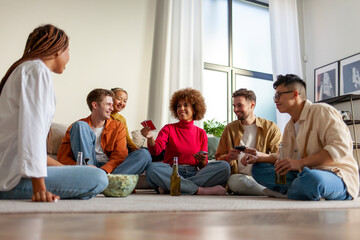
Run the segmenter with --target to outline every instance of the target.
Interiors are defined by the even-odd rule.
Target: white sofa
[[[67,129],[69,126],[62,124],[56,123],[52,123],[50,132],[49,133],[47,141],[47,149],[48,155],[57,160],[57,153],[61,144],[61,142],[65,134]],[[215,153],[219,142],[219,138],[212,137],[208,137],[208,144],[209,160],[211,161],[215,159]],[[132,138],[135,144],[139,147],[147,147],[147,143],[146,139],[141,135],[139,130],[135,130],[131,132]],[[146,181],[144,173],[142,174],[139,179],[138,183],[136,187],[138,189],[146,189],[151,188]],[[155,139],[157,136],[157,132],[153,132]]]

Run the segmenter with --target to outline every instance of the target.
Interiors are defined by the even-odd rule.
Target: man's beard
[[[240,117],[237,115],[237,119],[242,121],[247,119],[249,116],[249,114],[247,115],[242,114]]]

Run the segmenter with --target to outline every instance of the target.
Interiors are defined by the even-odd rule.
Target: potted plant
[[[206,120],[204,123],[204,129],[207,134],[210,134],[214,136],[215,137],[220,137],[225,127],[225,124],[221,123],[222,122],[217,121],[214,119],[210,120]]]
[[[215,159],[215,155],[219,142],[221,135],[226,125],[214,119],[210,120],[206,120],[204,123],[204,129],[207,134],[211,136],[208,136],[208,159],[210,160]]]

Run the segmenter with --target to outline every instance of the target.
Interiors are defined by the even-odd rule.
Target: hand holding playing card
[[[151,120],[146,120],[140,123],[144,126],[144,128],[140,130],[140,131],[142,135],[143,136],[148,139],[151,138],[153,138],[153,134],[152,134],[151,130],[155,130],[156,129],[154,125]]]

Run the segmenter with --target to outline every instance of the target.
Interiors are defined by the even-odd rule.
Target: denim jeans
[[[179,166],[179,174],[181,177],[181,183],[180,185],[182,194],[195,194],[199,187],[210,187],[223,184],[227,181],[230,175],[230,166],[227,162],[223,161],[216,161],[208,163],[204,168],[198,170],[197,166]],[[152,162],[149,166],[146,172],[146,180],[148,181],[149,185],[155,188],[159,187],[167,191],[170,191],[170,182],[172,171],[172,167],[168,164],[160,162]]]
[[[271,190],[279,192],[287,195],[289,199],[300,200],[319,200],[323,198],[327,200],[351,200],[352,198],[348,193],[345,185],[341,178],[329,171],[314,169],[310,169],[306,166],[301,172],[293,171],[288,172],[286,177],[287,183],[284,185],[275,184],[275,168],[273,164],[267,163],[255,163],[252,168],[252,176],[257,182]]]
[[[108,179],[106,173],[102,170],[94,167],[70,166],[47,167],[48,176],[44,178],[47,191],[60,196],[61,199],[90,199],[103,191],[108,186]],[[31,178],[22,178],[18,185],[9,191],[0,191],[0,199],[31,199],[33,194]]]
[[[74,157],[76,157],[78,152],[83,152],[83,158],[89,158],[88,164],[96,166],[100,168],[106,163],[102,162],[98,162],[96,159],[95,148],[95,144],[96,138],[95,134],[87,123],[83,121],[78,121],[73,124],[70,130],[70,137],[71,147]],[[130,153],[121,164],[114,169],[112,173],[115,174],[140,174],[144,172],[147,168],[151,161],[151,156],[147,149],[140,149]]]

